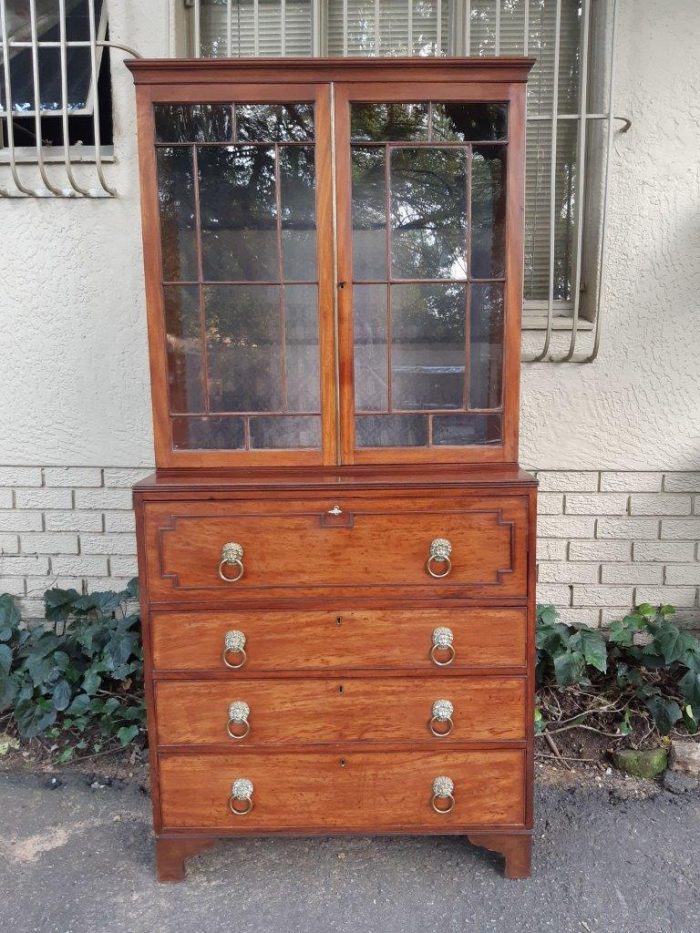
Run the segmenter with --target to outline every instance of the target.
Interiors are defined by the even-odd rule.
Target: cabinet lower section
[[[504,856],[507,877],[525,877],[529,872],[532,824],[533,749],[535,485],[525,473],[501,471],[499,480],[466,472],[443,486],[428,469],[423,483],[414,469],[402,482],[399,473],[352,476],[341,471],[260,481],[268,484],[264,499],[250,474],[238,482],[212,476],[210,484],[160,476],[137,487],[136,500],[158,878],[181,880],[185,859],[222,837],[265,835],[402,834],[461,835]]]

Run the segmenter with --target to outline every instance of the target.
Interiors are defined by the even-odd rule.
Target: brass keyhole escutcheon
[[[338,626],[342,625],[342,621],[343,621],[341,616],[337,616],[339,617],[336,617],[335,624]]]
[[[340,767],[344,768],[346,765],[346,760],[343,758],[342,757],[339,761],[339,763]]]
[[[344,687],[343,685],[339,685],[338,688],[338,692],[339,694],[343,694],[344,692]]]

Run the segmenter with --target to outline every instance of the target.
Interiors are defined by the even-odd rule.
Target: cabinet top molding
[[[311,83],[326,81],[418,80],[455,81],[474,83],[524,83],[537,59],[521,57],[452,57],[430,58],[400,57],[384,58],[257,58],[227,59],[132,59],[125,63],[133,75],[135,84],[203,84],[227,82],[267,82],[278,83],[283,75],[296,82]]]

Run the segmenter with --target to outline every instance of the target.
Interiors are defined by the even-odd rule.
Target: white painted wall
[[[633,120],[631,132],[617,138],[612,163],[606,261],[603,284],[604,328],[600,357],[591,366],[532,364],[523,369],[522,462],[541,469],[696,470],[700,461],[700,72],[700,5],[697,0],[619,0],[615,112]],[[17,200],[0,202],[0,314],[2,390],[0,394],[0,464],[150,466],[153,458],[147,359],[132,81],[113,53],[116,164],[107,171],[120,196],[110,201]],[[169,55],[168,0],[111,0],[111,35],[151,57]]]

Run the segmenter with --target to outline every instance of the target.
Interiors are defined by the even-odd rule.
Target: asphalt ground
[[[0,930],[4,933],[164,933],[230,931],[237,933],[414,933],[464,931],[520,933],[700,933],[700,794],[696,791],[674,794],[662,789],[652,798],[634,799],[589,781],[580,786],[540,782],[537,789],[537,824],[532,878],[524,882],[503,879],[499,856],[474,848],[459,837],[358,837],[299,839],[267,838],[225,841],[190,861],[185,883],[159,886],[154,877],[150,802],[143,786],[115,781],[110,785],[83,774],[62,772],[53,782],[46,774],[8,772],[0,774]]]

